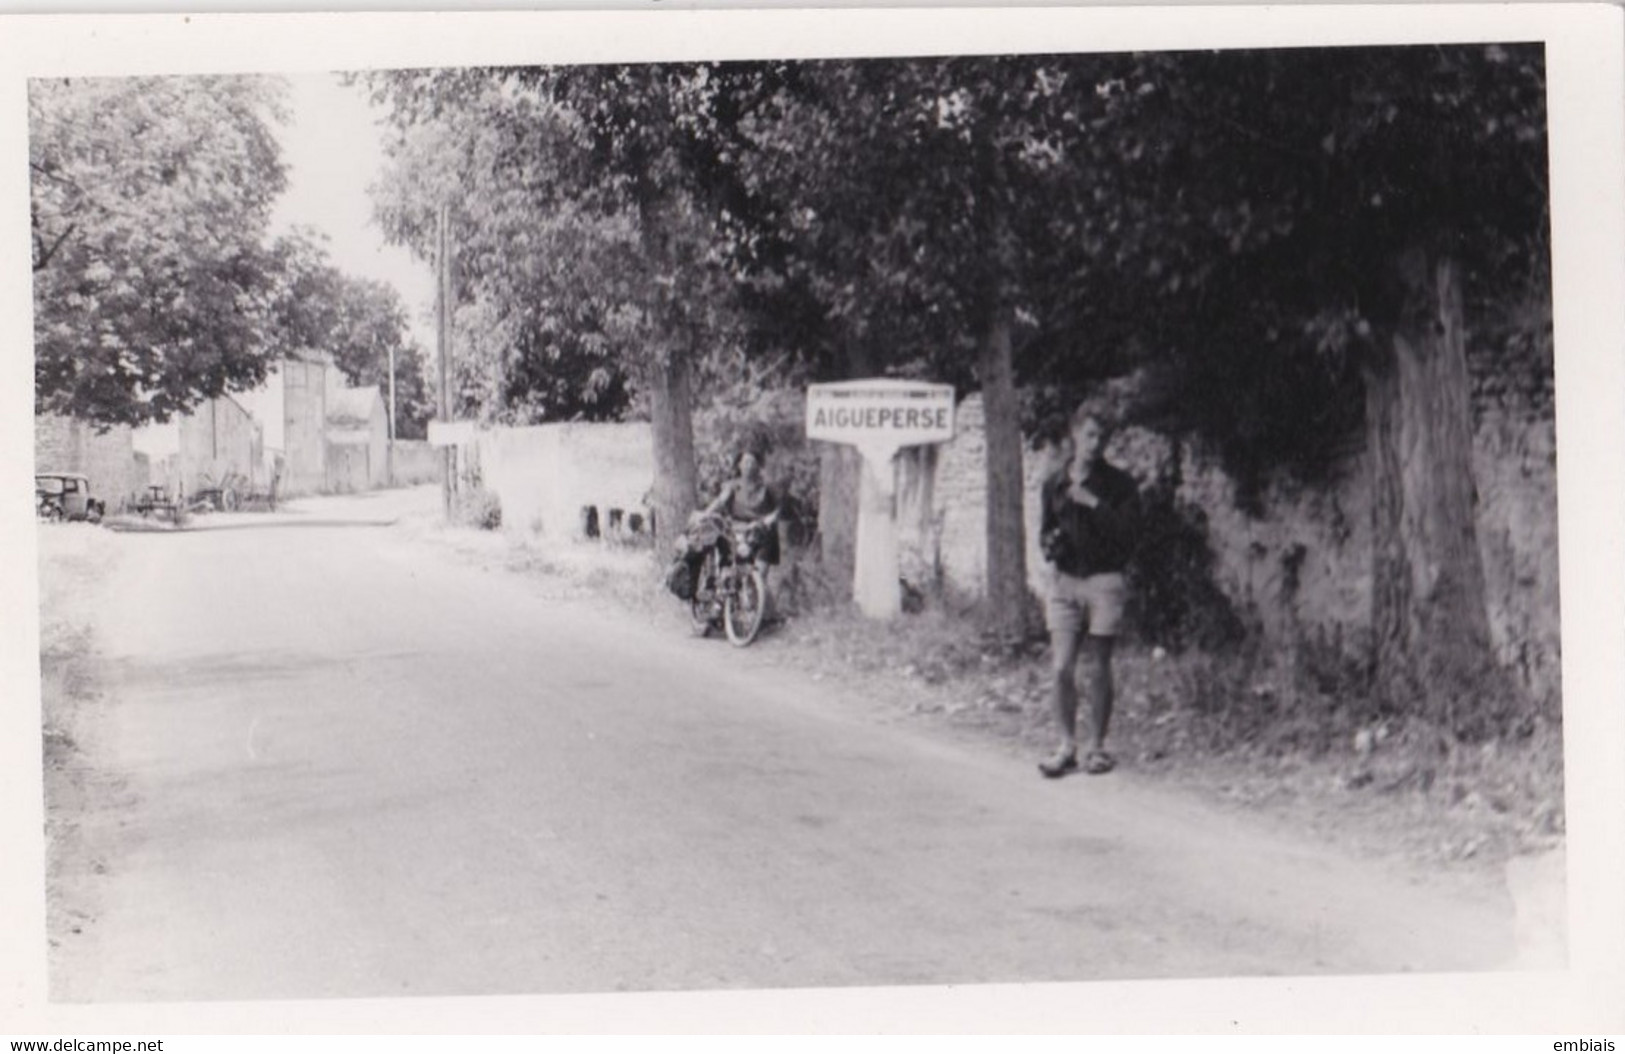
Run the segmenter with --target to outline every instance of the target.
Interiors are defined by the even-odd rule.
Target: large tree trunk
[[[664,353],[652,356],[643,367],[648,388],[655,475],[653,491],[654,536],[659,555],[669,554],[697,505],[697,471],[694,445],[692,377],[701,341],[690,319],[683,314],[681,298],[657,292],[661,283],[651,285],[658,345]],[[679,212],[675,198],[667,196],[652,180],[638,180],[634,192],[638,205],[642,246],[653,275],[676,273],[685,263],[674,255],[674,230]]]
[[[1014,640],[1024,638],[1029,630],[1029,603],[1026,560],[1023,455],[1019,408],[1013,377],[1011,321],[1005,311],[994,309],[982,336],[979,361],[979,374],[984,402],[986,453],[986,611],[989,627],[999,636]]]
[[[649,367],[650,416],[654,450],[655,474],[653,495],[657,551],[663,555],[668,552],[685,528],[687,519],[696,507],[697,480],[694,449],[691,365],[686,354],[677,352]]]
[[[1406,254],[1397,264],[1402,300],[1390,345],[1376,356],[1367,373],[1367,423],[1373,498],[1373,575],[1374,685],[1378,701],[1390,711],[1421,716],[1459,735],[1483,735],[1505,716],[1508,685],[1493,656],[1482,559],[1477,538],[1470,396],[1460,270],[1452,259],[1416,250]]]

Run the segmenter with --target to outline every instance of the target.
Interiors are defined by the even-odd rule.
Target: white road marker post
[[[896,453],[904,447],[949,441],[954,435],[954,388],[950,385],[892,379],[873,379],[811,385],[807,394],[807,432],[808,438],[852,445],[859,450],[863,462],[855,543],[854,598],[865,617],[891,619],[901,612],[896,515]]]

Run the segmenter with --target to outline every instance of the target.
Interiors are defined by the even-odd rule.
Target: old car
[[[89,479],[81,473],[36,473],[36,510],[39,517],[46,520],[99,522],[105,514],[105,502],[91,496]]]

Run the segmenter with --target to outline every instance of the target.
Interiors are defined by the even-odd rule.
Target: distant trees
[[[401,436],[422,436],[429,411],[420,350],[411,344],[404,307],[391,287],[346,275],[332,265],[322,240],[306,230],[272,239],[269,228],[272,205],[287,183],[273,127],[284,118],[279,81],[248,77],[49,80],[31,82],[29,92],[36,407],[104,424],[138,425],[168,420],[215,396],[258,386],[278,357],[300,347],[327,351],[351,383],[387,385],[389,356],[394,351]]]
[[[32,264],[34,274],[36,406],[106,424],[163,421],[211,397],[260,382],[278,348],[269,336],[268,315],[274,265],[264,241],[272,203],[286,182],[271,125],[281,116],[277,84],[257,77],[34,80],[29,86]]]
[[[390,368],[393,361],[398,439],[425,439],[428,421],[435,416],[436,400],[425,377],[429,361],[423,349],[411,338],[405,308],[395,287],[377,280],[357,278],[335,271],[338,281],[334,296],[339,306],[338,323],[328,341],[318,346],[332,352],[337,368],[353,386],[377,386],[388,400],[390,389]]]
[[[527,92],[508,90],[484,71],[441,71],[371,77],[374,96],[390,99],[394,136],[387,145],[392,164],[373,190],[376,212],[388,237],[434,265],[437,212],[447,204],[454,229],[457,347],[452,393],[460,414],[516,424],[559,419],[617,419],[629,406],[628,373],[622,362],[613,261],[627,234],[586,206],[576,206],[553,186],[549,173],[558,160],[548,143],[568,138],[553,112]]]
[[[283,349],[316,349],[331,355],[337,368],[351,386],[377,385],[388,399],[391,359],[394,363],[398,438],[422,439],[436,405],[426,382],[426,355],[411,337],[405,308],[397,291],[387,283],[346,275],[331,263],[322,236],[301,228],[276,240],[272,246],[274,288],[270,308],[272,331]]]

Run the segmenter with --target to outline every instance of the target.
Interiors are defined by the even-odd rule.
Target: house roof
[[[329,393],[326,411],[326,420],[329,425],[367,425],[371,423],[375,409],[381,405],[380,388],[375,385],[336,389]]]

